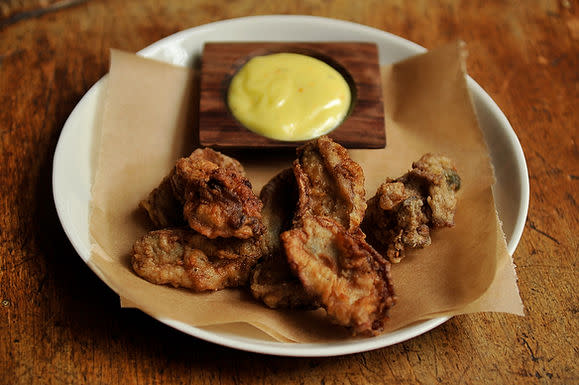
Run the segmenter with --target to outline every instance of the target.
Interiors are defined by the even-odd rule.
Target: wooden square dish
[[[276,53],[286,52],[304,54],[322,60],[338,71],[349,84],[352,95],[352,104],[349,114],[340,125],[328,134],[333,139],[347,148],[384,148],[386,144],[382,89],[377,46],[372,43],[350,42],[257,42],[253,43],[207,43],[204,48],[201,67],[199,125],[199,140],[201,145],[222,148],[289,148],[298,146],[304,142],[292,142],[270,139],[255,133],[243,126],[232,114],[227,105],[227,92],[230,81],[239,69],[252,57]]]

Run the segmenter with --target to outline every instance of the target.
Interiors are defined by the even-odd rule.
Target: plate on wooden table
[[[221,21],[186,30],[167,37],[138,52],[142,56],[178,65],[189,66],[201,55],[204,43],[211,41],[360,41],[375,42],[379,49],[379,60],[381,65],[390,64],[426,51],[423,47],[394,35],[369,27],[349,22],[310,16],[275,16],[258,16]],[[86,263],[90,257],[89,210],[94,142],[93,136],[100,112],[99,101],[104,90],[102,78],[85,95],[71,113],[62,130],[54,156],[53,171],[53,192],[57,212],[65,232],[77,252]],[[513,253],[522,235],[529,202],[529,183],[526,163],[521,146],[507,119],[492,99],[470,76],[467,82],[484,136],[488,144],[497,181],[493,191],[499,216],[502,221],[509,253]],[[450,317],[438,317],[378,336],[365,339],[355,339],[331,343],[286,343],[269,340],[257,334],[232,334],[217,328],[198,328],[170,319],[158,320],[185,333],[210,342],[247,351],[286,356],[332,356],[366,351],[399,343],[424,333],[447,321]]]

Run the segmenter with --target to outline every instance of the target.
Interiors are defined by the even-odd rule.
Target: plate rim
[[[355,340],[344,343],[340,342],[324,343],[293,343],[262,341],[241,336],[233,338],[225,336],[219,333],[205,330],[201,327],[194,327],[175,320],[155,317],[149,313],[148,315],[169,326],[190,335],[212,343],[249,352],[282,356],[309,357],[321,357],[341,355],[362,352],[397,344],[425,333],[446,322],[451,316],[438,317],[416,323],[383,335],[367,339]],[[339,28],[349,28],[376,35],[377,39],[388,39],[419,54],[427,51],[424,47],[394,34],[368,26],[344,20],[308,15],[260,15],[226,19],[186,29],[165,37],[140,50],[137,54],[146,57],[151,57],[155,51],[167,44],[186,38],[191,34],[199,34],[231,25],[262,21],[273,22],[285,22],[328,23]],[[527,165],[521,144],[508,120],[496,103],[477,82],[467,75],[467,83],[469,91],[477,95],[491,111],[492,115],[498,119],[508,139],[521,172],[521,200],[518,210],[517,220],[507,246],[509,254],[513,254],[522,236],[529,203],[529,182]],[[102,279],[98,271],[88,262],[90,258],[90,245],[86,256],[87,251],[79,238],[64,221],[64,207],[57,194],[57,167],[63,154],[62,138],[70,129],[69,121],[73,115],[78,114],[88,99],[101,88],[105,75],[87,91],[72,110],[63,126],[55,150],[53,161],[52,188],[56,211],[64,231],[77,253],[95,274]],[[389,341],[384,343],[385,336]]]

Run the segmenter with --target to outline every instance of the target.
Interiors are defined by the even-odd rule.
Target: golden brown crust
[[[229,169],[233,170],[245,177],[246,176],[244,168],[239,161],[233,158],[223,154],[210,148],[206,147],[197,149],[191,154],[189,158],[202,160],[203,159],[211,162],[222,168]]]
[[[430,231],[434,228],[454,226],[454,215],[457,201],[456,194],[460,187],[460,178],[452,161],[446,157],[429,153],[422,156],[418,161],[414,162],[410,171],[397,179],[387,179],[378,189],[374,197],[369,200],[365,218],[362,227],[368,236],[368,241],[378,250],[384,253],[392,263],[398,263],[405,255],[405,248],[421,248],[431,245]]]
[[[212,240],[190,230],[186,229],[167,229],[150,232],[136,241],[133,248],[132,265],[135,272],[144,279],[156,284],[167,284],[177,287],[189,288],[198,291],[218,290],[224,288],[241,286],[246,284],[251,270],[263,252],[262,245],[260,239],[242,240],[238,239]]]
[[[461,180],[453,161],[447,157],[428,153],[422,156],[418,161],[413,163],[410,174],[425,179],[428,183],[428,192],[427,203],[431,211],[430,217],[433,227],[437,228],[442,227],[450,227],[454,225],[454,216],[457,201],[456,192],[461,188]]]
[[[177,185],[175,187],[173,181],[175,173],[174,167],[169,174],[162,181],[159,186],[150,193],[147,198],[139,203],[139,207],[144,210],[148,215],[155,228],[179,227],[187,223],[183,215],[183,211],[184,191],[182,191],[183,186]],[[225,169],[230,169],[245,177],[245,171],[243,167],[237,160],[209,148],[198,148],[187,158],[193,161],[198,161],[205,160]]]
[[[388,310],[394,303],[395,299],[390,277],[390,264],[360,237],[351,234],[331,218],[307,215],[301,219],[301,226],[282,233],[282,238],[290,267],[299,277],[306,290],[316,297],[334,323],[349,327],[356,334],[377,334],[382,331],[383,324],[387,317]]]
[[[307,214],[333,218],[348,231],[356,231],[362,221],[366,208],[363,169],[350,158],[347,150],[327,137],[323,136],[307,143],[298,149],[298,157],[293,164],[294,173],[298,184],[299,194],[298,208],[296,215],[296,221]]]
[[[183,203],[183,214],[190,227],[209,238],[224,237],[222,238],[234,237],[244,239],[255,237],[263,233],[264,229],[261,219],[262,203],[253,192],[251,184],[246,178],[234,169],[220,167],[216,164],[205,159],[188,158],[178,159],[172,179],[174,191],[179,192]]]

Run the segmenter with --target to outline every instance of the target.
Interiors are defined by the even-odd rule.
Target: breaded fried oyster
[[[191,228],[210,238],[223,237],[251,238],[264,232],[261,220],[261,203],[253,192],[242,165],[234,159],[208,148],[195,150],[189,157],[179,159],[173,169],[140,205],[148,214],[154,225],[158,228],[180,226],[188,223]]]
[[[454,225],[454,215],[457,201],[456,194],[460,188],[461,180],[453,163],[449,158],[441,155],[434,155],[429,153],[424,155],[417,161],[413,163],[411,171],[396,179],[388,178],[378,189],[374,197],[368,201],[368,208],[362,227],[368,236],[368,241],[378,250],[384,253],[391,262],[398,263],[405,255],[404,250],[408,248],[423,248],[431,244],[430,232],[433,228],[450,227]]]
[[[133,248],[132,265],[135,272],[144,279],[156,284],[167,284],[177,287],[189,288],[195,291],[209,291],[241,286],[246,284],[251,270],[263,252],[262,243],[259,238],[246,240],[232,238],[224,240],[212,240],[205,237],[188,229],[164,229],[150,232],[136,241]]]
[[[306,290],[315,295],[320,303],[334,323],[348,327],[356,334],[377,334],[381,332],[389,309],[394,303],[394,295],[390,277],[390,264],[361,238],[346,232],[342,226],[326,217],[308,215],[302,218],[301,226],[283,233],[282,237],[290,266],[297,274]]]
[[[239,172],[231,168],[225,168],[205,159],[190,158],[178,159],[172,179],[173,189],[182,200],[183,206],[183,214],[190,227],[209,238],[223,237],[224,238],[233,237],[245,239],[260,235],[265,230],[261,221],[261,214],[262,204],[258,197],[253,193],[251,183]]]
[[[296,221],[307,214],[330,217],[334,219],[348,231],[357,231],[362,220],[366,209],[363,169],[351,159],[346,149],[326,136],[322,136],[305,144],[297,150],[298,158],[292,163],[299,190],[299,198],[297,211],[295,217]]]

